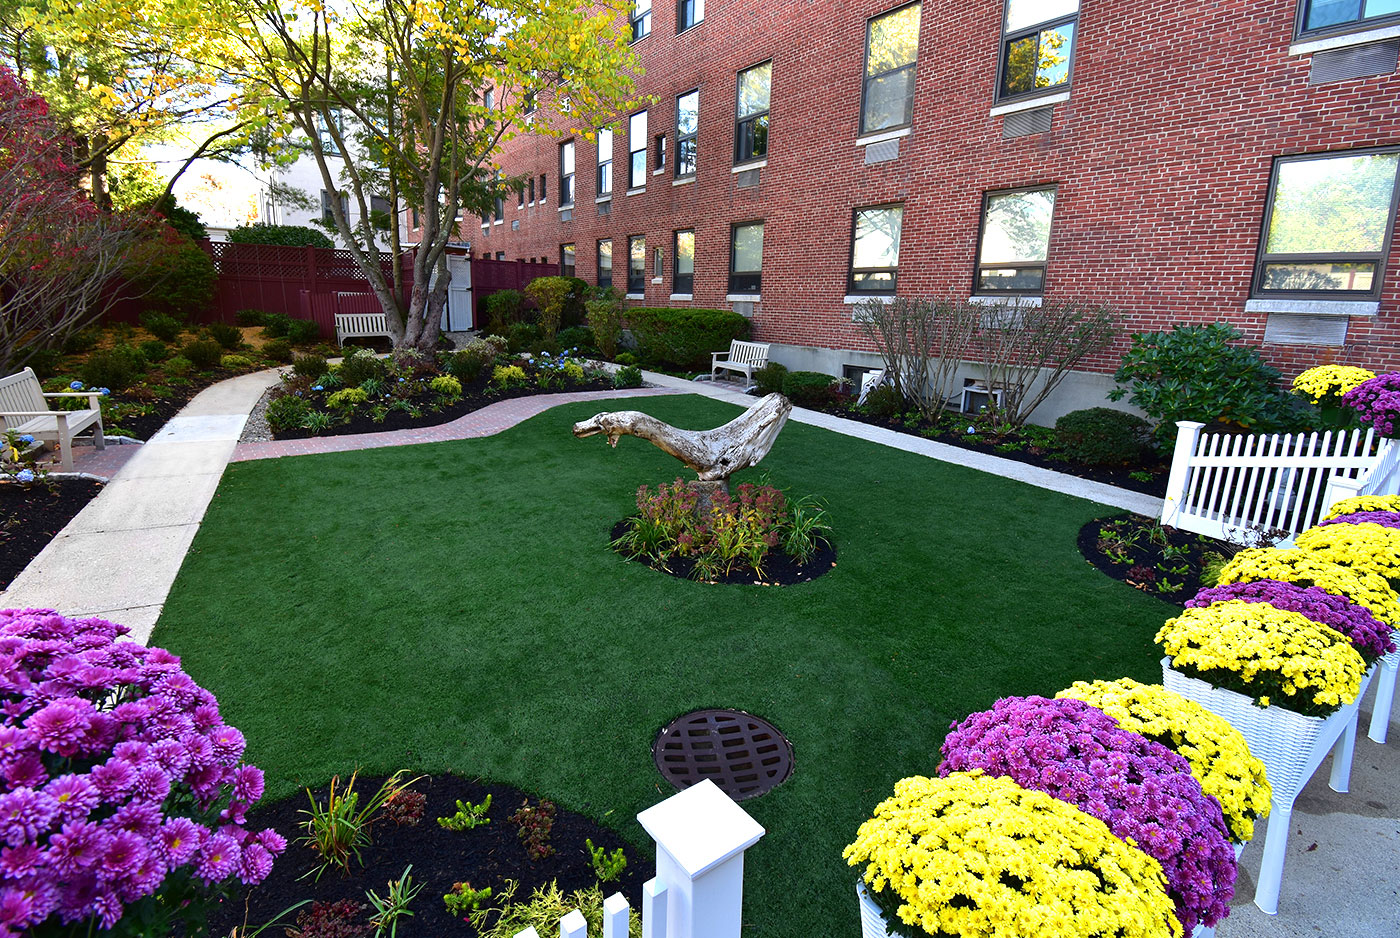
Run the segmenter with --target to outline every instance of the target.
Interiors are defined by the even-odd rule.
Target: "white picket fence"
[[[742,925],[743,863],[744,852],[764,835],[765,830],[709,779],[705,780],[638,814],[637,819],[656,843],[656,876],[643,886],[641,938],[739,938]],[[629,938],[630,906],[620,892],[605,899],[602,938]],[[588,938],[587,923],[577,908],[559,920],[559,938]],[[514,938],[542,938],[532,926],[518,933]]]
[[[1279,530],[1287,534],[1280,543],[1289,544],[1297,534],[1315,524],[1335,500],[1355,494],[1394,494],[1400,478],[1400,455],[1393,441],[1379,436],[1371,429],[1319,434],[1205,434],[1200,422],[1178,421],[1178,433],[1160,523],[1217,538],[1238,540],[1249,529]]]

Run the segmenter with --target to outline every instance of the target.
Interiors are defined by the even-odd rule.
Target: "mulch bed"
[[[1106,575],[1168,602],[1182,606],[1204,586],[1201,577],[1207,554],[1216,553],[1228,559],[1236,548],[1205,536],[1165,526],[1159,529],[1165,536],[1166,546],[1144,536],[1126,545],[1117,537],[1115,547],[1118,558],[1110,557],[1103,548],[1106,540],[1103,535],[1105,526],[1120,526],[1125,533],[1154,526],[1152,519],[1124,514],[1092,520],[1080,529],[1076,544],[1087,561]],[[1168,546],[1182,552],[1179,556],[1167,557],[1164,548]]]
[[[507,878],[520,882],[514,901],[527,901],[533,889],[555,880],[566,894],[597,882],[585,843],[586,839],[610,852],[623,847],[628,862],[618,881],[602,884],[605,897],[620,889],[634,909],[640,909],[641,887],[650,876],[650,864],[617,834],[574,812],[558,808],[549,842],[556,853],[539,861],[531,861],[509,818],[528,798],[511,786],[483,783],[445,774],[418,780],[411,787],[428,798],[422,820],[415,826],[398,826],[385,819],[374,824],[371,845],[362,851],[363,866],[352,860],[348,877],[331,868],[316,879],[317,855],[298,842],[309,801],[305,792],[258,808],[249,815],[248,830],[272,827],[288,839],[288,847],[265,882],[235,894],[210,915],[211,935],[227,935],[233,926],[245,921],[256,929],[296,903],[308,899],[330,902],[348,898],[367,905],[362,917],[366,927],[373,912],[365,898],[367,889],[386,896],[388,882],[401,876],[410,863],[413,882],[425,885],[410,907],[415,915],[400,920],[397,938],[478,935],[477,928],[447,913],[443,898],[458,881],[498,893]],[[491,794],[490,823],[461,833],[444,829],[435,819],[456,813],[456,800],[478,804]],[[358,778],[355,787],[363,802],[379,789],[385,777]],[[328,786],[317,790],[316,795],[324,805]],[[275,927],[264,934],[280,936],[284,930]],[[297,912],[283,920],[292,925]]]
[[[771,549],[765,560],[763,576],[759,577],[751,566],[745,565],[717,579],[698,582],[721,585],[749,585],[784,586],[807,582],[823,575],[836,566],[836,549],[829,544],[818,550],[806,564],[800,563],[780,548]],[[668,568],[647,564],[645,560],[628,555],[625,551],[618,549],[619,554],[645,564],[654,570],[681,579],[695,579],[692,575],[695,564],[693,558],[677,557],[671,560]],[[626,532],[629,518],[616,523],[610,533],[610,544]]]
[[[86,479],[52,480],[49,485],[33,485],[26,488],[12,484],[0,485],[0,588],[5,588],[71,519],[102,490],[103,483]]]
[[[614,386],[611,381],[599,379],[572,384],[567,387],[544,389],[530,387],[503,389],[487,387],[487,378],[464,388],[463,396],[455,403],[435,412],[426,412],[416,418],[403,411],[391,411],[382,422],[375,422],[368,414],[356,413],[349,422],[316,432],[299,429],[273,434],[276,440],[288,440],[411,429],[437,426],[450,422],[498,401],[563,392],[611,390]]]

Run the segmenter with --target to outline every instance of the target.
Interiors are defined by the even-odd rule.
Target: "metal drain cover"
[[[654,761],[663,776],[678,789],[685,789],[708,777],[736,802],[751,798],[774,789],[791,775],[793,767],[792,747],[788,740],[769,722],[742,711],[729,709],[704,709],[682,715],[663,729],[653,745]]]

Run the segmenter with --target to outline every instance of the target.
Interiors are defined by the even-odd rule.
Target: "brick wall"
[[[561,243],[577,244],[577,275],[595,281],[595,240],[613,238],[615,285],[625,285],[627,236],[647,237],[647,305],[671,304],[672,231],[696,229],[694,306],[726,307],[730,223],[764,219],[763,289],[754,324],[757,339],[827,348],[868,349],[844,302],[853,208],[888,202],[905,203],[898,288],[902,295],[970,295],[983,192],[1041,184],[1058,186],[1048,261],[1047,294],[1108,300],[1127,314],[1127,331],[1150,331],[1182,322],[1232,321],[1254,342],[1262,342],[1266,315],[1245,313],[1274,156],[1400,143],[1400,74],[1308,85],[1309,55],[1289,56],[1296,10],[1295,0],[1083,0],[1078,24],[1070,101],[1056,105],[1050,131],[1003,141],[1002,118],[993,116],[1002,4],[961,0],[922,6],[913,126],[894,161],[865,166],[857,143],[866,19],[893,7],[887,0],[731,2],[712,2],[704,22],[677,37],[674,3],[654,3],[652,34],[633,46],[645,71],[638,88],[656,97],[649,111],[649,136],[668,135],[668,172],[648,177],[645,193],[626,195],[628,148],[625,114],[616,127],[612,212],[600,216],[594,202],[596,147],[576,135],[577,195],[572,221],[560,221],[558,139],[524,133],[506,145],[504,171],[549,175],[549,201],[520,208],[508,197],[503,220],[486,237],[469,221],[463,230],[476,249],[558,262]],[[1345,361],[1379,369],[1400,369],[1400,253],[1389,256],[1379,317],[1351,319],[1345,347],[1265,346],[1266,355],[1290,373],[1322,361]],[[770,151],[757,188],[740,188],[732,171],[736,72],[772,58]],[[673,186],[675,97],[700,88],[699,173],[693,183]],[[1127,336],[1089,368],[1111,372],[1127,344]],[[664,283],[652,284],[652,249],[666,250]]]

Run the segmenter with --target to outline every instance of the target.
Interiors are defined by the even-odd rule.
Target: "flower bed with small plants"
[[[4,589],[27,565],[103,487],[103,483],[91,479],[51,478],[46,468],[37,462],[34,437],[10,430],[0,436],[0,589]]]
[[[1117,515],[1094,520],[1082,527],[1077,538],[1078,548],[1087,561],[1107,575],[1164,600],[1179,604],[1194,596],[1201,587],[1213,584],[1219,571],[1239,547],[1198,534],[1162,525],[1153,519],[1138,515]]]

